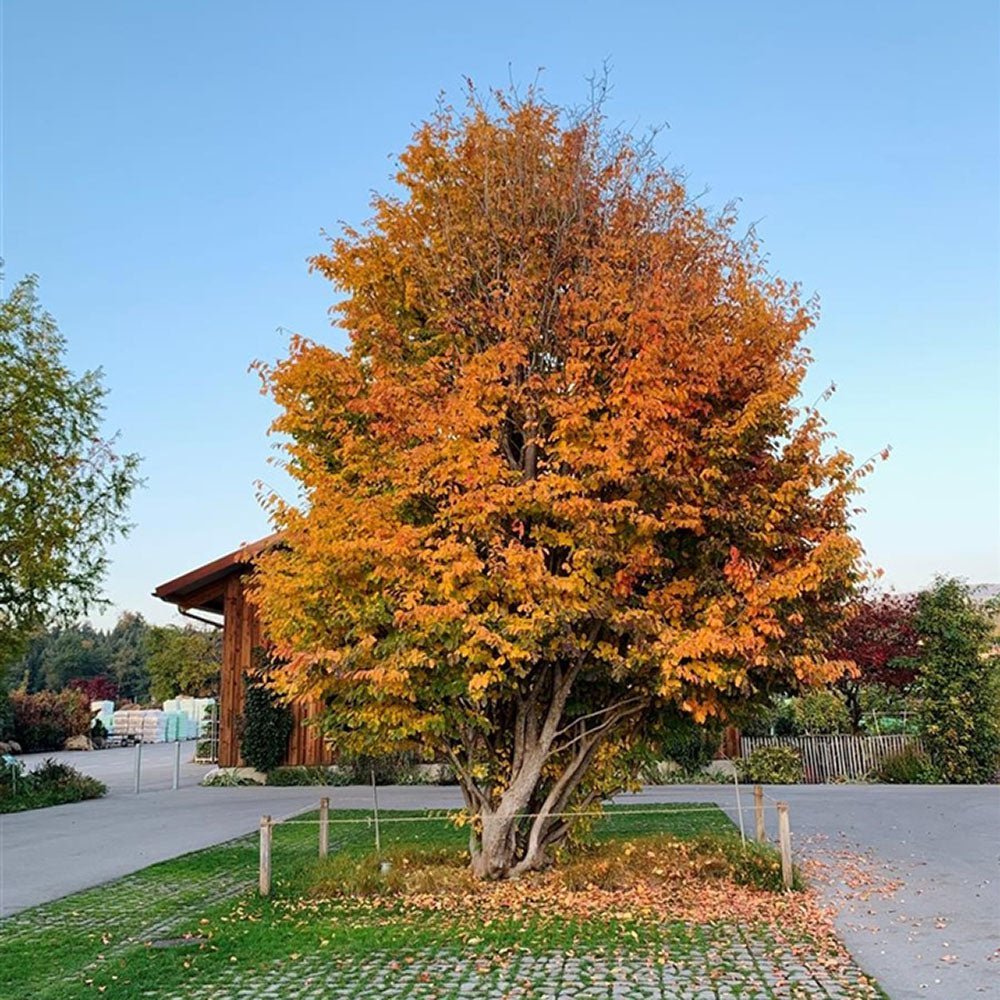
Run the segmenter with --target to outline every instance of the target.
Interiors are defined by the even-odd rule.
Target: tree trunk
[[[492,802],[476,788],[465,791],[466,799],[480,803],[476,817],[480,824],[477,849],[472,852],[472,868],[477,877],[487,879],[499,879],[507,876],[517,861],[519,848],[518,834],[534,790],[540,778],[547,751],[537,739],[521,740],[512,762],[511,781],[496,803]]]
[[[860,699],[860,689],[852,685],[844,688],[845,699],[853,734],[858,735],[861,731],[862,711]]]
[[[530,703],[523,704],[515,720],[515,737],[508,784],[498,797],[478,788],[468,768],[458,768],[466,804],[479,828],[471,844],[472,869],[476,877],[493,880],[522,875],[549,866],[552,849],[564,840],[571,830],[572,818],[565,816],[603,741],[642,712],[649,702],[635,697],[558,728],[573,675],[568,675],[555,685],[557,696],[540,723]],[[555,752],[563,763],[560,771],[541,787],[543,770]],[[598,797],[596,793],[587,797],[584,808],[588,808]],[[568,736],[559,744],[555,738],[562,735]],[[588,729],[588,719],[594,722]]]
[[[505,878],[514,866],[517,859],[517,818],[497,813],[480,815],[482,828],[478,838],[477,850],[472,853],[472,869],[477,878],[495,880]]]
[[[515,736],[508,783],[499,797],[484,793],[476,785],[469,770],[460,771],[459,776],[467,803],[475,803],[474,816],[480,824],[478,849],[472,855],[472,869],[479,878],[496,879],[507,877],[519,860],[519,833],[525,824],[525,813],[541,779],[542,771],[557,734],[564,707],[579,667],[564,671],[557,667],[551,679],[551,699],[543,712],[538,709],[539,687],[519,705],[514,720]]]

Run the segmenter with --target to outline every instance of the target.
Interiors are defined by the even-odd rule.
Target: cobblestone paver
[[[102,961],[124,953],[140,942],[166,937],[186,925],[203,910],[206,898],[216,901],[236,897],[246,891],[249,882],[244,875],[225,873],[204,878],[193,884],[176,884],[139,873],[113,882],[110,887],[90,890],[25,911],[0,921],[0,940],[6,947],[31,940],[43,954],[47,943],[57,945],[60,941],[87,938],[100,942]],[[36,976],[36,987],[50,986],[63,980],[64,972],[57,964],[49,974],[41,973]],[[84,976],[100,964],[94,961],[82,969]]]
[[[404,958],[380,953],[356,960],[317,957],[277,963],[268,971],[242,974],[233,969],[226,970],[223,981],[188,982],[181,991],[147,991],[148,1000],[188,1000],[194,989],[202,1000],[347,1000],[361,997],[405,1000],[461,1000],[466,997],[487,1000],[680,1000],[874,1000],[881,995],[856,968],[830,973],[821,963],[810,963],[786,950],[776,950],[743,940],[735,930],[733,945],[674,959],[665,954],[631,952],[609,957],[570,953],[537,954],[515,953],[500,959],[471,956],[449,956],[433,951],[418,952]]]
[[[100,934],[119,941],[147,940],[161,935],[197,916],[204,908],[206,900],[217,901],[235,897],[248,889],[249,882],[245,877],[223,873],[218,875],[200,878],[197,883],[177,884],[148,878],[141,874],[118,880],[106,889],[89,890],[0,920],[0,932],[6,945],[22,939],[36,939],[40,933],[57,931],[64,935]]]

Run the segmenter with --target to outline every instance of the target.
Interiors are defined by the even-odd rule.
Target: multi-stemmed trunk
[[[572,827],[572,816],[566,816],[571,806],[580,811],[590,806],[598,795],[590,794],[581,802],[578,793],[601,744],[642,713],[649,704],[648,699],[633,697],[565,723],[563,713],[580,666],[562,670],[554,668],[551,684],[545,685],[549,697],[544,707],[539,705],[540,686],[519,702],[515,713],[509,772],[502,792],[496,793],[475,781],[469,756],[452,755],[467,806],[475,826],[470,841],[473,872],[486,880],[512,877],[547,866],[554,848],[565,839]],[[559,763],[557,774],[551,774],[553,760]]]

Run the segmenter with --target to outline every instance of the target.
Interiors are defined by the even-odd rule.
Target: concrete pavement
[[[973,1000],[977,997],[1000,996],[1000,786],[809,785],[768,787],[768,796],[788,802],[796,863],[805,862],[823,896],[836,906],[838,932],[863,969],[877,978],[892,1000]],[[733,788],[662,786],[617,801],[672,802],[711,799],[735,816]],[[744,788],[743,805],[748,834],[753,831],[752,796]],[[767,812],[769,836],[776,841],[776,816],[770,801]]]
[[[134,779],[136,760],[140,753],[140,791],[145,792],[172,788],[173,772],[178,743],[143,744],[140,751],[138,747],[129,747],[90,751],[65,751],[22,755],[18,758],[28,770],[33,770],[45,760],[51,758],[71,766],[102,781],[107,785],[109,794],[134,794]],[[194,764],[192,760],[196,746],[196,740],[180,742],[181,756],[180,785],[186,787],[197,785],[212,765]]]

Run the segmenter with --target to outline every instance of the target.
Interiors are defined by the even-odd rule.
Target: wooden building
[[[255,556],[278,542],[278,536],[273,535],[242,547],[157,587],[153,595],[174,605],[187,616],[223,629],[223,652],[218,700],[219,708],[218,764],[225,767],[240,766],[240,723],[244,702],[245,678],[252,668],[255,649],[266,649],[266,641],[253,607],[246,598],[246,586]],[[318,710],[318,705],[296,703],[291,706],[294,724],[287,750],[285,763],[289,765],[317,765],[331,762],[330,748],[323,742],[315,728],[305,724]]]

